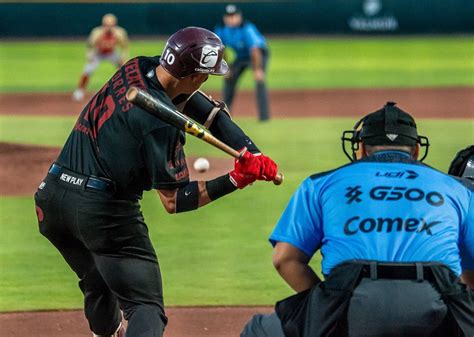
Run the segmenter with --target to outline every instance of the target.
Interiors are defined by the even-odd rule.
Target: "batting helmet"
[[[367,145],[382,145],[405,146],[413,146],[417,144],[425,148],[425,153],[420,160],[421,161],[425,159],[428,153],[429,142],[427,137],[418,135],[415,121],[411,115],[395,106],[396,102],[387,102],[383,108],[367,115],[356,123],[353,130],[344,131],[341,138],[343,150],[346,155],[351,161],[356,159],[356,153],[359,149],[359,143],[362,142]],[[351,143],[352,155],[351,157],[346,149],[347,140]]]
[[[206,29],[198,27],[186,27],[173,34],[167,41],[160,59],[160,63],[163,68],[175,78],[183,78],[196,73],[206,73],[214,75],[222,75],[226,74],[229,68],[223,57],[225,47],[219,37],[212,32]]]

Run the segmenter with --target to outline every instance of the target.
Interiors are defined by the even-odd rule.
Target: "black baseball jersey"
[[[154,57],[137,57],[124,64],[83,109],[57,161],[59,165],[82,174],[106,178],[114,181],[119,193],[141,198],[143,190],[158,189],[174,189],[189,183],[189,175],[184,152],[185,134],[129,102],[126,98],[126,92],[130,86],[135,86],[148,92],[168,104],[173,104],[156,77],[155,69],[159,64],[159,56]]]

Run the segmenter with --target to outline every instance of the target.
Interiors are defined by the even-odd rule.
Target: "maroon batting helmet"
[[[223,58],[224,46],[218,36],[212,32],[206,29],[198,27],[187,27],[178,31],[169,37],[160,59],[161,66],[173,76],[177,78],[182,78],[197,73],[206,73],[214,75],[223,75],[228,72],[229,67]]]

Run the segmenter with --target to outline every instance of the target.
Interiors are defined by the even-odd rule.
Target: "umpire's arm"
[[[461,275],[461,281],[466,284],[469,288],[474,289],[474,270],[465,270]]]
[[[281,276],[288,284],[292,288],[298,293],[310,288],[321,281],[319,278],[308,264],[310,259],[304,252],[288,243],[284,242],[278,242],[275,246],[273,254],[273,264]]]

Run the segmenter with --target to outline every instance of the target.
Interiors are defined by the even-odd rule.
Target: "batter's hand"
[[[270,158],[262,154],[256,155],[256,157],[259,160],[260,164],[260,173],[257,179],[260,180],[273,181],[275,178],[278,172],[278,167],[276,163]]]
[[[261,174],[261,163],[257,156],[247,151],[247,149],[243,148],[238,152],[244,152],[242,156],[234,161],[234,170],[230,172],[230,179],[233,184],[240,189],[242,189],[248,185],[256,181]]]

